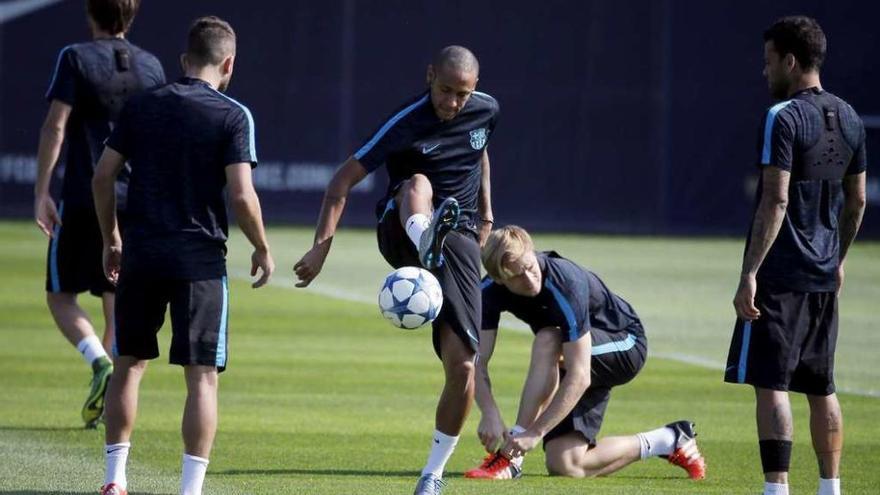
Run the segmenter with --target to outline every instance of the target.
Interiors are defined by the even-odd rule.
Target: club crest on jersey
[[[481,128],[470,131],[470,143],[473,149],[478,150],[482,149],[486,144],[488,136],[488,130],[485,128]]]

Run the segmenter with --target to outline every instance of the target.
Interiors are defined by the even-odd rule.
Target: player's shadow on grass
[[[90,432],[97,431],[91,428],[91,430],[87,429],[82,426],[12,426],[0,425],[0,431],[22,431],[45,432],[79,431]],[[7,492],[0,492],[1,493],[9,493]]]
[[[5,495],[94,495],[96,491],[43,491],[21,490],[14,490],[10,491],[0,490],[0,494]],[[166,495],[164,494],[137,492],[142,495]]]
[[[302,475],[335,476],[360,476],[383,477],[403,477],[408,478],[421,476],[421,472],[416,470],[408,471],[366,470],[336,469],[292,469],[233,469],[213,472],[214,475],[227,475],[231,476],[242,475],[264,475],[268,476],[277,475]],[[459,477],[464,475],[460,472],[445,472],[446,475]]]

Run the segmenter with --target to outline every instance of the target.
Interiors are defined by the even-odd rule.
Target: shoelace
[[[503,463],[506,459],[501,454],[495,453],[485,460],[483,468],[485,470],[490,470],[497,464]]]

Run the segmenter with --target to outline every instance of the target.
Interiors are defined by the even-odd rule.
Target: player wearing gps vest
[[[726,382],[751,384],[756,390],[758,439],[767,495],[787,495],[793,426],[788,391],[806,393],[811,411],[811,432],[820,472],[819,495],[836,495],[840,493],[839,465],[843,439],[842,417],[833,379],[833,366],[838,327],[838,296],[843,282],[845,256],[858,231],[865,206],[866,160],[864,126],[855,111],[843,100],[822,89],[819,72],[826,50],[826,37],[815,19],[799,16],[780,19],[764,33],[765,74],[772,96],[782,101],[771,107],[761,119],[758,201],[744,255],[739,286],[733,301],[737,316],[725,376]]]
[[[101,262],[102,242],[92,198],[91,179],[106,140],[126,100],[145,89],[163,84],[166,80],[161,64],[153,55],[129,42],[125,36],[137,12],[139,0],[88,0],[86,4],[93,40],[66,46],[59,54],[46,97],[51,103],[41,131],[38,152],[38,174],[35,186],[35,220],[41,230],[51,238],[47,255],[46,297],[49,308],[60,330],[91,366],[93,374],[89,394],[82,408],[81,415],[86,427],[95,427],[104,409],[104,393],[113,367],[106,353],[112,348],[114,331],[114,287],[104,277]],[[104,322],[103,344],[98,338],[88,316],[77,300],[78,294],[86,291],[102,299]],[[65,142],[67,146],[62,191],[57,207],[49,192],[52,175]],[[123,170],[117,185],[123,211],[128,174]]]

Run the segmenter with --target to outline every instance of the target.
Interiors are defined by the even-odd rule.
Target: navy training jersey
[[[94,209],[91,188],[93,171],[103,150],[105,141],[111,131],[126,100],[145,89],[165,84],[164,70],[157,58],[122,38],[106,38],[67,46],[59,54],[46,97],[47,101],[58,100],[71,106],[72,110],[66,126],[65,137],[67,148],[61,198],[68,209]],[[123,170],[117,182],[118,207],[123,210],[125,203],[128,170]]]
[[[489,94],[474,91],[462,110],[451,120],[442,122],[436,114],[428,91],[408,102],[390,117],[353,156],[371,173],[385,163],[389,177],[389,186],[385,200],[381,201],[377,216],[381,215],[387,199],[402,182],[417,173],[424,174],[431,182],[435,207],[447,197],[454,197],[461,205],[464,224],[470,224],[477,207],[482,175],[481,161],[484,151],[495,128],[499,112],[498,102]]]
[[[226,166],[246,162],[257,165],[254,122],[249,110],[243,105],[212,88],[207,82],[192,78],[182,78],[177,82],[145,92],[130,99],[106,145],[128,158],[131,168],[129,201],[124,228],[122,271],[183,280],[201,280],[225,276],[225,244],[228,234],[228,223],[225,202]]]
[[[559,327],[562,331],[562,342],[571,342],[589,333],[591,328],[597,328],[609,333],[628,331],[642,334],[639,318],[630,304],[609,290],[597,275],[554,252],[536,252],[537,259],[542,275],[542,289],[536,297],[529,297],[517,295],[487,276],[482,281],[482,330],[494,330],[498,329],[501,312],[508,311],[529,325],[534,333],[546,327]]]
[[[790,172],[789,198],[787,210],[779,233],[757,274],[758,282],[776,289],[804,292],[824,292],[836,290],[836,273],[839,263],[839,244],[838,223],[844,204],[843,177],[866,171],[865,129],[862,121],[849,104],[830,93],[814,87],[800,92],[770,108],[762,120],[760,144],[760,167],[773,166]],[[759,181],[757,199],[761,197],[762,185]]]

